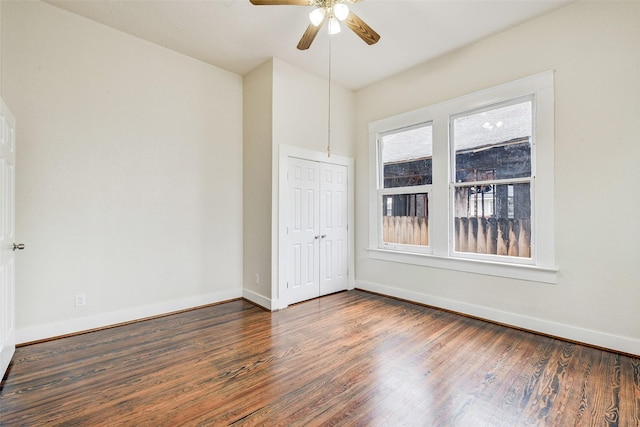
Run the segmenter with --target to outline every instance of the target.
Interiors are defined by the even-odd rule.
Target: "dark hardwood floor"
[[[0,390],[0,424],[4,426],[60,425],[77,426],[280,425],[459,426],[640,426],[640,359],[612,353],[499,326],[438,310],[353,290],[295,305],[271,314],[243,300],[239,300],[151,320],[18,348]]]

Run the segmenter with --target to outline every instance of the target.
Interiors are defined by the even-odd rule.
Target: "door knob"
[[[25,246],[24,244],[18,244],[14,243],[13,246],[13,251],[20,250],[22,250],[26,247]]]

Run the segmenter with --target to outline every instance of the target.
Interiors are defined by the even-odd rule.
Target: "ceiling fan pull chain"
[[[328,38],[329,45],[328,52],[329,50],[328,67],[328,137],[327,154],[329,158],[331,154],[331,38],[332,38],[330,34]]]

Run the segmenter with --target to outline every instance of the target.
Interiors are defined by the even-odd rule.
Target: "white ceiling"
[[[154,43],[185,54],[224,69],[243,75],[271,57],[275,57],[326,79],[329,74],[329,48],[331,48],[331,77],[333,81],[349,89],[356,90],[406,69],[529,20],[568,4],[566,0],[367,0],[351,5],[350,9],[381,35],[380,42],[369,47],[344,25],[341,33],[332,37],[330,46],[326,28],[320,32],[309,50],[300,51],[295,47],[308,25],[308,13],[314,8],[305,6],[254,6],[247,0],[45,0],[53,5]]]

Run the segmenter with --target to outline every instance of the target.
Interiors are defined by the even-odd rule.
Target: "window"
[[[553,211],[554,194],[553,181],[553,73],[547,72],[418,110],[370,123],[371,196],[370,201],[370,258],[553,283],[555,283]]]
[[[430,124],[420,124],[407,128],[393,130],[382,135],[379,139],[380,167],[379,176],[381,180],[377,198],[381,201],[382,215],[380,239],[380,246],[389,249],[400,249],[425,252],[429,244],[429,192],[432,181],[432,128]]]
[[[532,161],[533,99],[511,101],[505,105],[491,106],[482,110],[453,116],[450,121],[450,131],[454,165],[452,169],[452,189],[454,236],[453,251],[458,252],[525,258],[531,259],[531,213]]]

